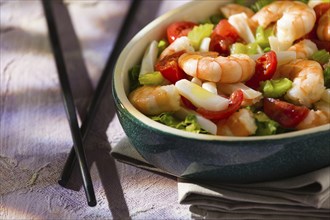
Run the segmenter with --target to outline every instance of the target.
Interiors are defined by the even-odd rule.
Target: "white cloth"
[[[181,204],[190,204],[190,210],[195,218],[220,219],[330,219],[330,166],[322,169],[302,175],[278,181],[265,182],[248,184],[216,184],[218,185],[204,184],[178,179],[178,199]],[[145,169],[167,174],[167,173],[149,164],[139,154],[130,144],[125,137],[115,146],[111,153],[113,157],[122,162],[130,164]]]
[[[224,185],[217,185],[215,186],[179,181],[178,186],[180,203],[185,204],[191,204],[190,211],[194,214],[208,218],[227,219],[315,219],[330,219],[330,192],[329,188],[330,176],[330,166],[316,171],[299,176],[279,181],[250,184]]]

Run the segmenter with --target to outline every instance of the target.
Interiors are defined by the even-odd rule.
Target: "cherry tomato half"
[[[231,94],[230,98],[230,102],[228,108],[224,110],[220,111],[210,111],[200,107],[195,110],[204,117],[211,120],[215,120],[215,121],[227,118],[239,109],[243,100],[243,94],[242,90],[237,90]]]
[[[229,23],[227,19],[221,19],[214,29],[210,37],[211,39],[209,49],[211,51],[215,51],[219,53],[220,55],[227,56],[230,54],[230,45],[238,41],[239,37],[238,33],[234,27]]]
[[[185,107],[187,107],[187,108],[192,110],[196,110],[197,108],[193,103],[183,96],[181,96],[181,100]]]
[[[263,81],[268,80],[272,78],[276,70],[277,66],[277,59],[276,54],[274,51],[270,51],[264,54],[256,60],[255,74],[246,82],[246,85],[254,89],[258,89],[259,87],[260,82]]]
[[[306,107],[302,106],[297,106],[293,104],[277,99],[269,98],[265,98],[263,104],[264,102],[264,111],[267,116],[273,120],[279,123],[282,127],[287,128],[295,128],[307,115],[309,111],[310,110]]]
[[[214,29],[212,33],[212,35],[219,35],[219,36],[232,41],[235,42],[239,39],[239,37],[238,33],[234,27],[229,23],[227,19],[224,19],[220,20],[216,27]]]
[[[224,38],[218,35],[216,35],[211,38],[209,49],[211,51],[215,51],[219,53],[219,55],[224,56],[229,56],[230,54],[230,47],[233,43],[232,41],[228,39],[224,39]]]
[[[196,23],[192,22],[184,21],[180,21],[182,22],[175,22],[171,24],[167,27],[167,34],[168,42],[171,43],[176,39],[182,36],[187,36],[189,32],[193,29],[193,27],[197,25]]]
[[[162,59],[157,62],[155,66],[156,71],[160,71],[164,78],[174,84],[178,80],[186,78],[186,75],[183,70],[179,67],[178,62],[179,57],[184,53],[184,51],[180,51],[173,54],[166,56]]]

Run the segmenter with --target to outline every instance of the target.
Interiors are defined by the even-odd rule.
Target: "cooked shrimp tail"
[[[180,51],[191,52],[195,51],[194,50],[193,46],[191,45],[190,41],[187,36],[183,36],[178,38],[167,47],[164,49],[160,55],[159,59],[161,59],[165,57]]]
[[[298,124],[296,128],[297,130],[301,130],[311,128],[322,125],[330,123],[330,120],[329,113],[321,110],[310,110],[306,118]]]
[[[129,95],[129,99],[133,106],[146,115],[155,115],[159,114],[163,112],[172,112],[176,111],[180,109],[180,102],[181,98],[177,90],[174,85],[168,85],[164,86],[143,86],[136,89],[132,91]]]
[[[294,41],[302,37],[307,34],[313,29],[316,19],[316,15],[313,9],[304,3],[296,1],[276,1],[264,7],[253,16],[251,17],[252,21],[256,22],[259,26],[266,27],[276,21],[276,36],[281,45],[285,45],[287,48],[291,46]]]
[[[297,59],[279,67],[276,74],[273,78],[281,78],[286,77],[293,81],[292,88],[287,91],[285,98],[291,102],[299,105],[303,105],[309,107],[314,103],[320,100],[324,91],[325,91],[323,70],[321,66],[318,62],[311,60]]]
[[[325,41],[330,41],[330,9],[328,9],[320,18],[317,25],[317,31],[316,29],[317,36],[320,40]]]
[[[311,57],[313,53],[315,53],[318,49],[315,43],[310,40],[306,39],[304,39],[295,44],[288,49],[288,51],[295,51],[296,53],[296,58],[299,59],[307,59]]]
[[[228,18],[232,15],[242,13],[244,13],[249,17],[253,16],[254,14],[253,10],[252,10],[249,8],[238,4],[232,3],[233,4],[228,4],[224,6],[221,6],[220,10],[225,17]]]
[[[218,135],[231,136],[249,136],[255,134],[257,128],[255,120],[253,116],[253,114],[250,110],[243,108],[231,115],[229,118],[221,120],[217,123],[217,133]]]
[[[213,52],[204,53],[198,52],[193,53],[186,53],[180,56],[179,61],[179,66],[189,75],[204,80],[214,82],[226,83],[230,83],[243,82],[251,78],[255,71],[255,61],[247,55],[241,54],[237,54],[226,57],[216,56],[218,54]]]

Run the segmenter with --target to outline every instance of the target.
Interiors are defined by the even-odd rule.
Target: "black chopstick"
[[[57,67],[59,79],[61,85],[64,104],[70,128],[73,140],[73,146],[75,154],[78,160],[83,182],[83,184],[87,200],[89,206],[96,206],[96,200],[95,196],[92,182],[85,156],[81,134],[79,129],[75,106],[68,77],[64,58],[62,48],[60,43],[59,36],[54,17],[52,6],[52,0],[44,0],[42,1],[46,19],[49,32],[49,36]]]
[[[130,7],[122,24],[119,34],[118,34],[115,42],[114,47],[107,61],[104,69],[100,78],[90,105],[89,110],[83,122],[80,130],[83,137],[84,142],[92,126],[94,120],[98,112],[98,108],[100,105],[102,98],[105,93],[107,86],[111,86],[112,82],[112,72],[114,68],[117,59],[121,51],[125,45],[125,36],[127,36],[134,17],[138,8],[138,6],[141,0],[131,0]],[[71,150],[68,157],[62,172],[61,178],[58,183],[65,187],[69,180],[76,162],[76,154],[73,148]]]

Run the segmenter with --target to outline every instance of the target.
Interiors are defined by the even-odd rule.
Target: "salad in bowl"
[[[250,7],[234,3],[225,5],[216,13],[198,22],[186,20],[174,21],[167,26],[163,38],[151,41],[145,51],[142,61],[130,70],[131,79],[130,102],[141,112],[152,119],[169,126],[193,132],[216,135],[239,136],[272,135],[290,131],[311,128],[330,123],[330,78],[329,48],[330,40],[329,25],[330,3],[321,3],[312,7],[300,1],[262,1],[265,5],[256,3]]]
[[[119,120],[131,144],[148,163],[172,175],[183,178],[222,182],[255,182],[286,178],[325,167],[330,165],[329,82],[329,36],[327,20],[329,4],[321,1],[310,1],[314,4],[298,1],[278,1],[264,0],[254,1],[248,6],[237,3],[242,1],[224,1],[205,0],[190,2],[159,17],[150,23],[132,38],[118,58],[113,77],[113,95]]]

